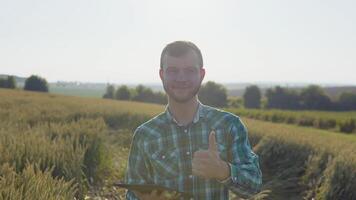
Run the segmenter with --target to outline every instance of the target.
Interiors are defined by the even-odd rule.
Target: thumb
[[[209,150],[212,151],[218,151],[217,146],[215,134],[215,133],[214,129],[213,132],[212,130],[209,136]]]

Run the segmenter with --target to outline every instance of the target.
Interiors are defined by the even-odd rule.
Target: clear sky
[[[198,44],[203,54],[206,71],[206,80],[221,82],[294,82],[356,84],[356,0],[300,0],[296,1],[282,0],[246,1],[232,0],[115,0],[94,1],[89,0],[0,0],[0,74],[12,74],[22,76],[37,74],[51,81],[72,81],[126,83],[151,83],[160,81],[158,74],[160,52],[167,43],[177,40],[188,40]]]

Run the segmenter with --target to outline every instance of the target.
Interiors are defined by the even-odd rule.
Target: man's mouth
[[[189,89],[189,87],[173,87],[173,89],[177,89],[181,90],[185,89]]]

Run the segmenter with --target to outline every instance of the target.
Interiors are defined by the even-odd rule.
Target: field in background
[[[15,199],[22,196],[26,199],[63,199],[104,197],[111,199],[122,199],[124,191],[110,186],[112,182],[122,178],[125,170],[129,145],[133,129],[152,116],[163,111],[164,107],[159,105],[131,102],[75,97],[0,89],[0,193],[3,199]],[[356,149],[356,138],[353,134],[347,135],[330,131],[284,124],[279,124],[257,120],[242,118],[249,130],[250,138],[256,152],[260,157],[260,161],[264,176],[264,184],[263,191],[255,198],[260,199],[299,199],[303,198],[330,199],[356,199],[356,161],[355,157]]]
[[[73,87],[62,87],[52,83],[52,84],[49,85],[50,89],[50,93],[57,94],[65,95],[70,96],[88,97],[97,98],[102,98],[105,92],[105,88],[91,88]]]
[[[266,121],[277,123],[281,123],[294,124],[301,126],[311,127],[333,131],[351,134],[356,132],[356,112],[337,112],[315,111],[290,111],[286,110],[266,109],[233,109],[228,109],[228,110],[240,116]]]

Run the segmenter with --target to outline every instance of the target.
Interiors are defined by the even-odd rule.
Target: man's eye
[[[185,70],[187,71],[186,72],[190,73],[194,73],[196,71],[195,68],[189,68]]]
[[[167,68],[167,71],[170,72],[177,72],[177,69],[173,68]]]

